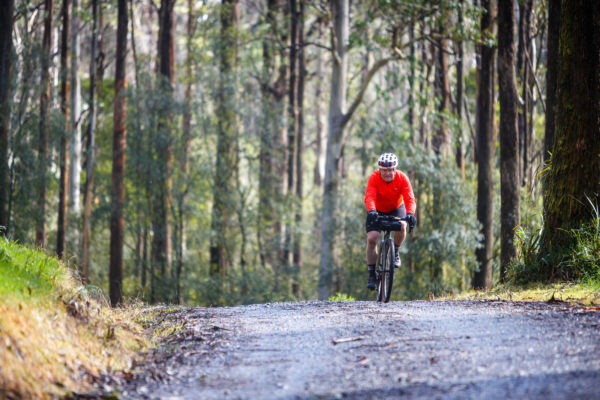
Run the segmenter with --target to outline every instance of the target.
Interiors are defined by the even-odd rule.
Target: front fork
[[[377,262],[375,270],[376,276],[376,282],[380,282],[381,277],[381,273],[382,267],[384,263],[384,259],[386,256],[385,247],[385,243],[389,240],[391,235],[388,232],[379,242],[377,248]]]

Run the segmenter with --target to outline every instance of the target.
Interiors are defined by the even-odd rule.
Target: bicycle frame
[[[393,284],[393,279],[395,264],[395,244],[391,234],[392,231],[400,231],[404,230],[403,225],[400,221],[406,221],[406,219],[392,216],[380,216],[377,221],[380,229],[380,240],[377,247],[377,262],[375,270],[377,285],[377,302],[389,302]]]

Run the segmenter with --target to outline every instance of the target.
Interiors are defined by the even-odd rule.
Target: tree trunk
[[[37,210],[36,243],[39,247],[46,248],[46,200],[47,170],[49,161],[48,152],[49,133],[50,123],[49,117],[50,107],[50,69],[49,71],[51,52],[52,20],[53,0],[44,0],[44,29],[41,62],[42,67],[41,76],[40,115],[39,132],[38,155],[38,176],[39,182],[38,189]]]
[[[89,119],[86,136],[87,140],[86,147],[86,172],[84,186],[84,204],[82,226],[81,255],[80,271],[81,279],[84,284],[89,281],[89,271],[90,261],[89,252],[91,236],[91,220],[93,185],[94,158],[95,140],[95,128],[97,112],[96,108],[96,93],[97,53],[99,0],[92,0],[92,29],[91,52],[90,68],[89,73],[90,78],[89,95]]]
[[[221,24],[219,56],[220,68],[220,80],[217,98],[218,135],[216,169],[215,170],[213,212],[211,226],[215,236],[211,238],[210,269],[211,275],[227,276],[234,255],[232,234],[233,234],[232,220],[236,214],[235,210],[239,203],[236,198],[238,175],[239,156],[237,152],[238,133],[236,113],[235,88],[235,67],[237,63],[237,33],[239,17],[239,0],[222,0],[221,9]]]
[[[68,170],[69,150],[69,91],[68,55],[69,53],[69,27],[70,23],[69,10],[69,0],[63,0],[62,9],[62,19],[61,54],[60,59],[61,81],[60,95],[61,111],[63,116],[64,128],[61,133],[60,148],[60,162],[59,203],[58,212],[57,235],[57,245],[56,252],[60,259],[64,257],[66,239],[67,221]]]
[[[142,288],[145,288],[147,284],[147,280],[148,254],[148,230],[146,224],[143,227],[142,249],[141,272],[141,284]]]
[[[545,130],[544,143],[543,164],[545,168],[550,160],[554,143],[557,94],[558,57],[559,47],[561,0],[552,0],[548,2],[548,27],[547,50],[546,62],[547,66],[546,79],[546,101]],[[543,179],[544,191],[546,191],[546,186],[548,174],[544,174]]]
[[[288,211],[293,215],[297,206],[296,201],[296,187],[295,182],[296,174],[295,167],[298,148],[297,147],[298,122],[297,93],[297,81],[298,73],[297,69],[298,59],[298,47],[299,25],[298,4],[296,0],[289,0],[290,26],[289,76],[288,89],[288,118],[287,141],[287,187]],[[283,258],[280,263],[285,266],[286,271],[286,275],[290,275],[290,254],[292,253],[294,224],[290,218],[286,224],[283,254]]]
[[[324,163],[323,156],[323,142],[324,120],[324,116],[321,110],[322,88],[324,79],[323,76],[323,53],[322,49],[316,49],[317,53],[316,58],[317,65],[316,70],[315,95],[314,99],[315,111],[314,110],[316,127],[315,138],[315,157],[314,176],[313,181],[316,186],[321,187]],[[321,38],[322,34],[322,22],[318,20],[318,37]]]
[[[519,224],[520,216],[520,195],[518,152],[518,129],[517,112],[518,98],[515,67],[515,43],[514,38],[515,16],[514,12],[515,0],[499,0],[498,11],[498,70],[500,109],[500,161],[501,183],[501,259],[500,280],[504,280],[507,267],[516,254],[514,242],[514,229]]]
[[[71,85],[70,89],[71,109],[70,119],[71,133],[69,153],[70,157],[69,162],[68,214],[69,226],[67,234],[67,242],[76,249],[79,248],[77,231],[75,227],[79,225],[81,209],[80,193],[82,149],[81,134],[81,81],[79,71],[80,46],[79,31],[81,27],[79,16],[79,0],[72,0],[72,6],[71,53]]]
[[[449,11],[443,7],[438,24],[438,33],[441,37],[438,42],[438,48],[436,53],[435,78],[436,96],[439,100],[437,109],[438,113],[436,132],[432,142],[434,152],[443,159],[449,151],[449,136],[446,124],[446,115],[449,111],[450,99],[450,88],[448,70],[448,39],[444,37],[446,33],[449,15]]]
[[[112,184],[112,203],[110,229],[110,261],[109,282],[111,303],[113,307],[122,304],[123,298],[122,290],[123,268],[123,242],[124,236],[123,223],[123,213],[125,194],[124,180],[125,176],[126,136],[126,119],[127,115],[126,92],[127,88],[126,71],[126,64],[128,17],[127,0],[118,0],[117,46],[116,59],[113,145]]]
[[[103,82],[105,67],[105,61],[106,55],[104,49],[104,33],[105,31],[103,6],[104,2],[103,0],[99,0],[97,18],[98,16],[97,44],[97,58],[95,64],[97,69],[96,74],[96,82],[97,86],[96,90],[98,99],[103,99]]]
[[[179,164],[181,177],[178,187],[179,193],[179,197],[178,212],[179,216],[177,237],[179,238],[178,243],[175,280],[176,290],[175,299],[178,304],[182,301],[181,286],[181,276],[183,269],[183,265],[186,255],[186,239],[188,215],[186,211],[187,193],[187,189],[189,178],[189,158],[192,135],[191,123],[192,109],[192,65],[193,61],[192,54],[192,43],[195,30],[194,0],[188,0],[188,13],[186,45],[187,49],[187,57],[185,65],[186,82],[185,97],[185,107],[183,117],[183,147]]]
[[[411,22],[409,29],[410,53],[410,61],[408,81],[409,85],[408,104],[408,116],[407,114],[411,143],[413,146],[417,144],[417,137],[415,131],[415,81],[416,71],[415,48],[416,45],[414,39],[415,27],[415,23]]]
[[[8,206],[10,194],[10,182],[8,158],[10,116],[11,100],[10,102],[12,68],[13,69],[11,57],[13,49],[12,39],[14,4],[14,0],[4,0],[0,6],[0,235],[5,235],[9,222]]]
[[[168,300],[169,285],[169,276],[172,275],[171,266],[172,259],[171,254],[172,248],[171,235],[172,181],[173,147],[172,131],[173,127],[173,115],[171,109],[174,75],[174,27],[173,22],[174,0],[161,0],[158,46],[159,68],[158,84],[161,95],[167,99],[162,102],[168,106],[159,111],[157,131],[157,143],[154,144],[156,153],[157,165],[157,172],[152,216],[153,222],[152,262],[161,274],[160,286],[158,294],[159,299],[164,301]]]
[[[296,147],[296,194],[297,202],[295,210],[295,221],[296,231],[294,236],[293,255],[293,273],[292,292],[298,300],[301,296],[300,274],[302,261],[302,241],[301,228],[303,219],[302,214],[303,188],[303,149],[304,107],[303,108],[306,73],[306,62],[304,42],[304,0],[299,0],[298,21],[298,42],[299,46],[298,61],[298,70],[297,99],[296,104],[297,112],[296,116],[297,120]]]
[[[597,216],[592,209],[597,202],[597,197],[600,192],[600,181],[596,178],[600,165],[600,3],[569,0],[562,0],[560,15],[560,34],[558,58],[558,77],[554,144],[552,154],[551,168],[548,173],[547,184],[544,194],[544,230],[541,256],[550,260],[548,278],[556,278],[559,259],[547,258],[547,254],[567,250],[572,244],[570,230],[595,220]],[[573,277],[561,276],[568,279]]]
[[[492,285],[493,221],[493,176],[494,144],[494,73],[495,47],[482,44],[480,48],[480,56],[481,60],[478,84],[477,107],[478,124],[477,129],[478,144],[477,151],[478,173],[477,206],[477,217],[482,226],[482,246],[475,251],[479,267],[473,278],[473,287],[477,289],[489,289]],[[495,31],[494,27],[496,4],[496,0],[483,0],[482,5],[485,10],[481,18],[481,32],[484,39],[494,35]]]
[[[281,173],[285,168],[285,155],[283,117],[285,113],[284,99],[285,95],[285,86],[287,70],[282,48],[278,52],[275,44],[279,41],[284,42],[285,34],[279,31],[277,24],[280,8],[276,0],[268,0],[265,21],[267,28],[267,34],[263,44],[263,67],[261,80],[262,110],[263,123],[260,136],[259,209],[259,225],[258,230],[261,262],[263,266],[270,266],[275,274],[275,284],[278,285],[281,241],[281,209],[283,205],[284,179],[281,179]]]
[[[421,47],[421,78],[419,82],[419,99],[420,107],[419,130],[419,140],[418,142],[426,148],[429,148],[429,138],[427,132],[427,115],[428,111],[427,90],[429,86],[429,79],[431,72],[433,63],[428,60],[426,42],[422,42]],[[425,27],[422,27],[421,32],[422,37],[426,34]]]
[[[335,234],[337,230],[336,216],[340,176],[339,171],[343,142],[344,116],[346,105],[346,81],[348,57],[347,50],[349,35],[349,0],[334,0],[331,2],[333,21],[332,43],[334,43],[333,53],[328,124],[329,129],[326,153],[324,188],[322,204],[320,262],[318,292],[319,299],[324,300],[329,298],[333,272]]]
[[[531,48],[530,31],[531,17],[533,9],[533,0],[525,0],[520,3],[519,14],[520,14],[518,32],[519,38],[518,43],[517,68],[522,86],[521,96],[523,104],[519,109],[518,121],[519,135],[521,161],[520,176],[522,185],[526,185],[527,179],[528,157],[529,150],[528,148],[531,134],[528,123],[528,116],[531,108],[530,87],[531,81],[530,77],[532,73],[529,67],[528,59]]]
[[[461,172],[462,181],[466,180],[465,162],[464,145],[462,116],[464,91],[463,87],[464,83],[464,47],[462,39],[458,39],[456,45],[457,49],[456,72],[456,79],[457,83],[456,92],[456,113],[458,121],[458,135],[456,143],[455,155],[457,167]],[[459,0],[460,6],[458,10],[458,26],[463,26],[463,0]]]

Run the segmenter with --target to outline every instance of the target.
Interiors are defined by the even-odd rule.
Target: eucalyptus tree
[[[433,150],[441,157],[445,158],[449,151],[450,139],[450,135],[448,131],[446,119],[450,109],[450,83],[448,67],[449,65],[449,42],[446,33],[450,24],[450,12],[446,3],[442,1],[440,12],[436,22],[438,39],[435,51],[435,93],[438,100],[437,109],[438,114],[435,133],[432,139]]]
[[[52,31],[53,0],[44,0],[44,29],[41,58],[41,82],[39,132],[38,153],[38,172],[37,176],[39,180],[37,203],[37,219],[35,240],[37,245],[43,248],[46,248],[46,215],[47,189],[47,172],[49,159],[48,155],[50,120],[49,116],[50,110],[50,70]]]
[[[544,226],[542,247],[540,257],[546,261],[545,278],[571,277],[569,271],[561,270],[561,253],[568,253],[573,246],[571,230],[592,223],[597,225],[597,197],[600,192],[600,182],[597,178],[600,167],[600,76],[599,72],[600,48],[600,3],[569,0],[561,0],[557,70],[557,90],[554,141],[551,162],[544,191]]]
[[[4,235],[6,227],[8,226],[8,204],[10,185],[8,158],[9,130],[10,114],[10,102],[12,67],[12,53],[13,49],[12,40],[12,36],[14,5],[14,0],[5,0],[0,6],[0,235]]]
[[[71,61],[70,68],[71,72],[70,93],[71,106],[70,121],[71,133],[69,153],[68,203],[69,213],[69,220],[79,222],[81,205],[80,198],[82,150],[81,147],[81,80],[79,58],[81,53],[80,48],[80,40],[81,20],[80,15],[79,0],[71,0],[72,27],[71,32]],[[77,242],[76,234],[66,234],[71,237],[70,242]],[[69,222],[69,226],[74,226],[74,223]]]
[[[304,186],[303,167],[304,141],[304,97],[306,78],[307,74],[306,67],[305,28],[305,4],[304,0],[300,0],[297,11],[298,25],[298,44],[299,48],[298,57],[298,81],[296,93],[296,124],[297,129],[296,134],[296,156],[295,163],[296,177],[295,181],[296,185],[295,189],[296,195],[295,220],[295,225],[297,228],[301,226],[303,218],[302,207],[302,202],[304,193],[303,184]],[[302,261],[302,234],[299,228],[294,235],[293,249],[292,292],[297,299],[301,296],[301,287],[299,278]]]
[[[457,133],[457,137],[455,150],[456,162],[457,166],[461,171],[461,175],[464,182],[465,178],[465,165],[464,142],[462,128],[464,92],[464,42],[462,37],[460,37],[455,41],[456,54],[457,58],[456,63],[456,114],[458,122],[459,130]],[[461,29],[463,28],[464,20],[464,13],[463,8],[464,4],[464,0],[459,0],[459,5],[457,15],[457,26]]]
[[[477,215],[482,227],[482,239],[481,246],[476,252],[479,267],[473,278],[473,288],[488,289],[492,287],[493,226],[493,172],[495,141],[494,128],[494,87],[496,46],[494,42],[496,11],[496,0],[482,0],[484,11],[481,17],[481,22],[480,26],[482,41],[479,45],[479,73],[477,99],[477,152],[478,174],[477,197]]]
[[[194,8],[194,0],[188,0],[187,9],[186,44],[185,79],[185,103],[182,122],[183,143],[179,158],[179,169],[180,173],[177,188],[177,209],[174,235],[177,239],[175,267],[175,294],[174,299],[178,304],[181,300],[181,277],[183,270],[184,258],[187,251],[187,237],[189,212],[186,212],[188,197],[189,175],[190,166],[189,162],[192,139],[192,106],[193,68],[193,42],[196,25],[195,20],[196,16]]]
[[[287,67],[284,50],[286,30],[281,28],[280,24],[283,14],[283,8],[280,0],[268,0],[263,20],[265,27],[265,32],[262,45],[262,68],[260,80],[262,111],[259,138],[259,186],[258,191],[259,205],[257,235],[261,262],[263,266],[270,266],[275,273],[276,280],[275,285],[279,276],[282,225],[281,218],[284,188],[284,183],[281,177],[281,171],[285,171],[284,122]]]
[[[173,139],[173,113],[172,109],[174,76],[174,0],[162,0],[159,16],[158,59],[158,75],[157,80],[158,92],[161,97],[158,119],[156,140],[152,144],[153,160],[156,160],[155,169],[156,173],[152,193],[152,220],[153,234],[151,263],[160,271],[159,289],[159,297],[162,301],[167,299],[168,283],[171,272],[172,258],[172,220],[171,216],[172,198]]]
[[[123,212],[125,193],[125,158],[127,145],[126,140],[126,121],[127,115],[126,92],[127,87],[126,68],[128,17],[127,0],[118,0],[118,18],[116,44],[117,42],[115,80],[115,91],[113,137],[112,187],[111,194],[112,201],[110,227],[110,251],[109,286],[111,305],[116,306],[122,304],[123,298],[122,288],[123,276],[123,251],[124,229]]]
[[[80,277],[85,284],[89,281],[91,232],[92,198],[94,183],[94,176],[95,154],[96,142],[95,137],[97,113],[97,85],[96,80],[98,68],[97,67],[98,32],[99,4],[100,0],[92,0],[91,6],[92,10],[92,26],[91,33],[89,75],[90,82],[88,91],[89,95],[88,100],[88,123],[86,131],[85,152],[85,178],[83,188],[83,202],[82,227],[80,253]]]
[[[237,62],[237,33],[239,22],[239,0],[222,0],[219,17],[221,22],[219,48],[219,62],[220,74],[216,108],[218,121],[218,133],[216,166],[214,176],[213,203],[211,226],[212,234],[210,248],[210,275],[225,277],[233,261],[233,222],[238,204],[235,193],[239,177],[238,170],[239,165],[238,142],[239,133],[236,114],[236,92],[235,73]]]
[[[517,114],[518,98],[515,65],[515,48],[514,33],[515,23],[515,0],[499,0],[498,9],[498,72],[500,107],[500,162],[501,184],[501,208],[500,212],[501,232],[501,281],[505,276],[507,267],[516,254],[514,239],[514,231],[520,220],[520,192],[518,152],[518,118]]]
[[[521,85],[521,100],[523,104],[519,109],[518,121],[521,161],[520,160],[522,186],[527,183],[527,171],[529,163],[529,157],[532,152],[530,147],[532,143],[532,128],[530,124],[533,109],[532,88],[533,65],[532,42],[532,15],[534,11],[535,4],[535,0],[523,0],[519,2],[518,46],[517,61],[516,60],[518,74]]]
[[[548,1],[548,25],[546,73],[546,103],[544,142],[543,159],[545,166],[550,159],[554,142],[557,93],[558,56],[559,46],[561,0]],[[543,180],[544,188],[547,181],[547,173]]]
[[[69,155],[69,124],[70,120],[69,113],[69,69],[68,62],[70,37],[69,35],[70,29],[69,0],[63,0],[61,12],[62,25],[61,38],[60,67],[60,106],[63,119],[64,127],[61,131],[60,137],[59,164],[60,171],[58,216],[57,227],[57,240],[56,251],[60,259],[64,257],[66,241],[67,220],[68,183],[69,169],[68,165]]]

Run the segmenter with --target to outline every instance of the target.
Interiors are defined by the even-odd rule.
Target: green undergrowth
[[[152,346],[137,319],[143,314],[142,304],[130,304],[120,309],[112,309],[101,289],[90,286],[82,286],[67,267],[56,258],[47,256],[43,251],[34,250],[0,237],[0,398],[33,398],[38,399],[57,398],[89,392],[101,381],[102,374],[129,370],[140,353]]]
[[[334,295],[329,297],[328,300],[329,301],[343,302],[344,301],[355,301],[356,299],[350,295],[343,293],[338,292]]]
[[[515,232],[515,243],[517,255],[507,270],[507,278],[511,283],[522,285],[534,282],[574,281],[583,282],[586,287],[600,286],[600,209],[592,200],[588,199],[591,210],[591,217],[589,221],[575,228],[562,231],[562,241],[560,246],[556,245],[547,250],[543,245],[544,230],[542,226],[525,228],[519,227]]]
[[[2,238],[0,242],[0,286],[0,297],[5,301],[18,301],[37,302],[42,301],[57,289],[67,286],[69,279],[68,272],[57,259],[46,256],[43,252],[30,249]]]

